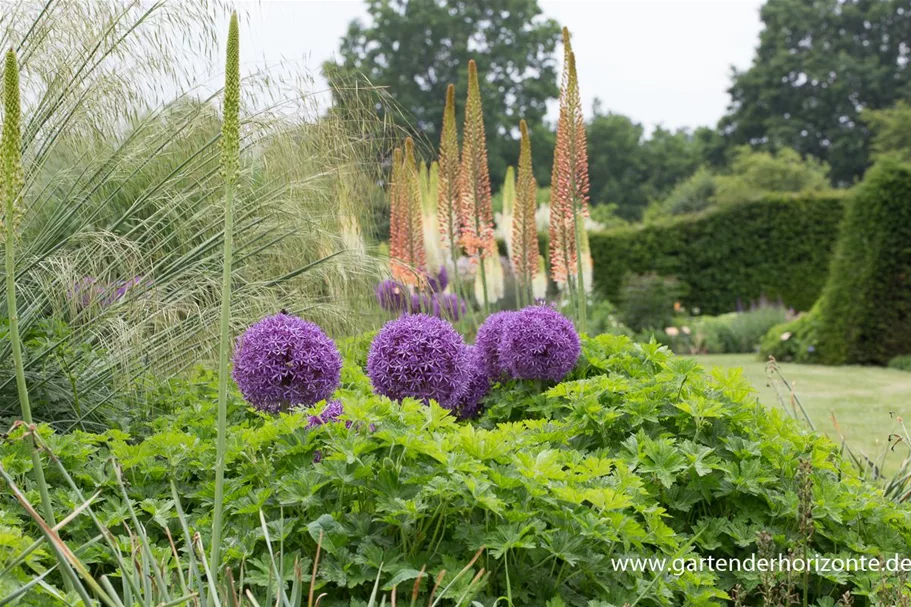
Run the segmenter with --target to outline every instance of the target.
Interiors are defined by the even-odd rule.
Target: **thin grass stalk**
[[[4,69],[4,116],[1,146],[2,150],[2,173],[0,177],[5,213],[5,258],[7,309],[10,341],[15,370],[17,389],[23,420],[31,427],[33,421],[22,355],[21,339],[19,334],[15,272],[15,247],[18,223],[20,190],[22,183],[19,77],[16,55],[12,49],[6,53]],[[33,435],[29,435],[34,475],[39,492],[45,519],[52,528],[55,524],[54,512],[37,444]]]
[[[218,393],[217,414],[217,455],[210,570],[213,577],[213,591],[209,595],[209,607],[215,605],[218,580],[221,568],[221,542],[224,502],[224,484],[226,457],[228,361],[230,347],[231,285],[231,271],[233,236],[233,200],[239,162],[239,99],[240,89],[239,62],[239,37],[237,16],[235,12],[231,18],[228,34],[222,143],[225,184],[225,215],[223,275],[222,279]]]

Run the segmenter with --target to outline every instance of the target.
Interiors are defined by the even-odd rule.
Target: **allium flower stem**
[[[225,209],[223,273],[220,329],[218,394],[217,409],[217,448],[215,493],[214,498],[210,564],[214,579],[215,587],[218,587],[218,578],[222,570],[221,555],[221,542],[223,519],[226,454],[228,362],[232,343],[230,336],[232,257],[233,241],[233,210],[234,192],[239,166],[239,105],[240,87],[239,64],[239,37],[237,14],[233,13],[230,20],[227,48],[222,145],[222,158],[225,181]],[[208,605],[215,605],[215,594],[209,594]]]
[[[15,245],[22,179],[19,75],[16,56],[12,49],[6,53],[4,72],[4,115],[0,156],[2,160],[2,174],[0,178],[0,189],[3,199],[5,230],[5,260],[7,308],[10,339],[18,393],[23,421],[31,427],[33,421],[25,376],[18,322],[15,275]],[[56,524],[47,484],[35,438],[31,436],[29,441],[35,479],[38,487],[44,515],[47,523],[52,526]],[[69,578],[65,578],[69,587]]]

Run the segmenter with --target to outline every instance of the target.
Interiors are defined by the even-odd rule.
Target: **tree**
[[[791,147],[803,155],[811,155],[831,165],[831,179],[837,185],[850,184],[862,175],[869,164],[870,132],[858,115],[864,109],[882,109],[890,106],[909,92],[911,48],[908,44],[908,33],[911,29],[911,13],[905,0],[769,0],[760,11],[764,27],[752,66],[745,72],[734,71],[729,114],[720,123],[731,143],[776,148]]]
[[[682,181],[665,197],[651,202],[646,213],[646,219],[650,220],[670,215],[678,215],[697,212],[716,205],[735,204],[757,200],[771,193],[791,193],[826,190],[829,186],[827,176],[829,169],[828,165],[812,158],[803,158],[793,149],[785,148],[776,153],[754,150],[747,146],[740,146],[732,151],[729,166],[722,171],[713,172],[703,165],[688,178]]]
[[[611,113],[603,114],[596,102],[594,115],[588,125],[588,137],[590,172],[590,194],[593,205],[616,204],[616,214],[626,219],[638,219],[648,202],[648,194],[643,186],[648,168],[645,164],[641,148],[644,131],[643,127],[626,116]]]
[[[367,0],[370,23],[353,20],[341,42],[341,64],[329,62],[323,68],[330,80],[339,76],[361,73],[374,85],[385,86],[398,107],[404,111],[414,131],[428,140],[428,150],[439,142],[447,84],[454,83],[461,96],[467,88],[469,59],[474,59],[484,77],[480,83],[485,109],[485,122],[490,139],[489,158],[492,183],[502,184],[507,165],[514,164],[518,141],[518,123],[521,118],[533,125],[541,124],[547,111],[546,103],[558,95],[555,53],[561,30],[555,21],[542,18],[537,0],[488,0],[481,2],[466,0]]]
[[[643,126],[622,115],[602,112],[600,101],[595,100],[594,115],[587,127],[591,183],[591,197],[593,205],[616,204],[616,215],[625,220],[639,220],[650,201],[664,198],[677,185],[691,176],[701,164],[717,165],[723,163],[723,156],[716,132],[703,126],[692,133],[686,129],[671,131],[658,126],[649,138],[645,138]]]
[[[899,101],[896,105],[890,108],[879,110],[864,110],[861,117],[868,125],[872,132],[872,155],[874,159],[888,155],[895,155],[907,161],[911,161],[911,105],[903,101]]]

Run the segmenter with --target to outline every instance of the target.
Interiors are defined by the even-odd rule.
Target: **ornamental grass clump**
[[[511,376],[517,379],[560,381],[574,368],[579,357],[581,348],[579,337],[571,321],[555,310],[547,306],[530,306],[515,313],[504,322],[498,355],[501,362]]]
[[[424,314],[410,314],[386,323],[376,336],[368,353],[367,372],[376,393],[398,401],[410,396],[426,403],[432,400],[442,403],[447,402],[452,398],[460,380],[458,366],[464,345],[462,338],[447,321]]]
[[[238,340],[234,361],[233,377],[245,399],[259,410],[272,413],[286,410],[294,406],[310,406],[331,397],[339,385],[342,360],[334,342],[316,324],[285,313],[280,313],[264,319],[250,327]]]
[[[482,323],[478,330],[475,342],[479,355],[480,363],[491,380],[500,379],[506,375],[507,371],[500,358],[500,346],[503,334],[503,329],[507,321],[515,315],[516,311],[501,311],[491,315]]]

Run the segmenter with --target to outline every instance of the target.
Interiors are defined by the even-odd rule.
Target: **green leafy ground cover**
[[[481,566],[485,572],[472,597],[488,606],[498,599],[516,605],[602,604],[693,605],[721,604],[734,586],[752,604],[773,585],[794,586],[813,604],[830,605],[848,589],[855,595],[855,605],[875,604],[868,597],[897,582],[878,573],[822,573],[802,579],[767,579],[756,573],[685,572],[681,575],[616,571],[612,558],[775,555],[801,549],[829,556],[889,555],[906,550],[911,541],[911,509],[886,499],[856,477],[833,443],[750,398],[751,387],[738,371],[703,372],[692,358],[677,357],[655,344],[634,344],[627,337],[606,335],[583,342],[583,357],[573,374],[556,387],[521,381],[496,388],[488,399],[489,410],[477,423],[458,423],[443,409],[409,400],[400,405],[373,395],[362,369],[369,336],[346,344],[341,396],[351,425],[329,424],[308,430],[307,416],[299,412],[274,417],[255,414],[234,396],[230,401],[224,553],[242,584],[255,590],[269,586],[270,557],[264,545],[263,520],[277,551],[278,570],[293,572],[295,560],[307,572],[321,532],[324,555],[317,570],[318,592],[328,592],[323,605],[364,604],[378,575],[387,593],[395,584],[409,589],[421,569],[450,581],[482,546],[486,548],[473,570],[450,589],[448,601],[462,595]],[[207,539],[211,525],[215,452],[215,386],[209,373],[188,381],[175,381],[159,388],[154,399],[163,413],[138,437],[119,432],[47,434],[46,440],[86,496],[101,490],[93,510],[115,532],[128,515],[111,476],[112,457],[122,466],[130,498],[141,505],[141,519],[158,558],[167,562],[172,553],[165,529],[182,538],[177,508],[182,507],[190,530]],[[0,500],[0,571],[37,536],[37,531],[9,496]],[[28,453],[19,429],[0,443],[0,463],[35,500]],[[52,563],[42,551],[0,577],[1,597]],[[83,545],[98,533],[86,516],[77,516],[61,534],[72,545]],[[82,501],[52,469],[48,474],[58,508],[74,508]],[[97,543],[79,553],[95,574],[113,570],[110,555]],[[37,586],[21,604],[44,605],[48,596]],[[814,532],[805,530],[809,513]]]

